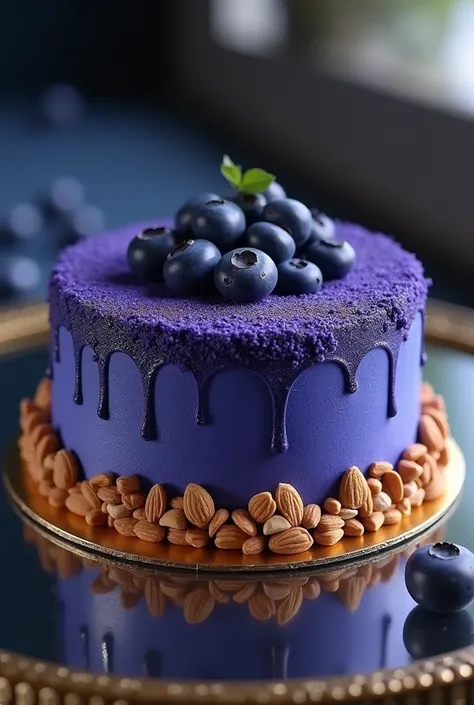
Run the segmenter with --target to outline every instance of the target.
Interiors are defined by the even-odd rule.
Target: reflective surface
[[[132,572],[112,563],[100,565],[56,546],[22,524],[1,496],[0,523],[4,539],[0,547],[2,566],[0,648],[77,667],[124,675],[208,679],[282,679],[288,677],[320,677],[406,666],[414,660],[474,643],[473,611],[448,620],[413,612],[414,604],[404,588],[404,568],[407,552],[381,557],[343,574],[300,574],[293,578],[282,575],[231,580],[175,574]],[[466,455],[468,473],[465,492],[453,517],[436,533],[474,549],[471,510],[474,482],[469,472],[474,450],[469,410],[474,388],[474,359],[459,353],[431,347],[425,375],[446,398],[453,434]],[[16,431],[16,397],[31,391],[42,372],[46,357],[40,354],[8,360],[0,365],[0,383],[11,413],[1,426],[1,443],[6,443]]]

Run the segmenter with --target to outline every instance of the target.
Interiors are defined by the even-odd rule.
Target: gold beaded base
[[[448,439],[449,461],[446,471],[447,487],[444,495],[415,509],[397,525],[383,527],[375,533],[367,533],[360,537],[347,537],[331,547],[313,547],[309,550],[296,556],[284,556],[268,553],[246,556],[239,551],[224,551],[213,548],[190,548],[163,543],[154,544],[121,535],[106,528],[90,526],[81,518],[62,508],[54,508],[37,491],[37,486],[23,468],[16,442],[12,445],[7,456],[4,478],[6,489],[13,503],[20,511],[45,529],[67,541],[103,555],[112,556],[124,561],[164,567],[197,569],[207,571],[257,571],[284,570],[331,565],[351,560],[359,560],[367,556],[402,544],[425,532],[442,518],[454,505],[461,492],[465,476],[465,462],[463,454],[454,440]]]

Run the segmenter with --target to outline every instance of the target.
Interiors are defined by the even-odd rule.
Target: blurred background
[[[222,185],[218,164],[224,151],[246,167],[261,166],[275,173],[290,195],[339,216],[391,233],[422,257],[435,281],[434,297],[474,306],[470,275],[474,265],[473,193],[474,115],[474,0],[148,0],[14,0],[0,0],[0,304],[45,298],[48,270],[62,246],[121,224],[173,214],[184,199],[203,190],[218,190]]]

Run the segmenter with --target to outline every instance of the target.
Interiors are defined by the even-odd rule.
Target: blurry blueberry
[[[196,211],[208,202],[214,200],[219,200],[221,197],[213,193],[203,193],[186,201],[182,207],[178,211],[175,217],[175,230],[185,236],[192,237],[191,221]]]
[[[214,244],[206,240],[187,240],[176,246],[168,255],[164,263],[163,270],[164,279],[168,287],[176,294],[180,296],[209,293],[214,289],[213,284],[214,270],[222,255]]]
[[[428,659],[444,653],[450,652],[469,647],[474,644],[474,619],[466,610],[451,614],[434,613],[417,606],[410,612],[405,621],[403,632],[403,640],[406,649],[413,659]]]
[[[333,220],[323,213],[312,207],[311,211],[313,218],[311,232],[307,242],[305,243],[305,247],[307,247],[314,242],[323,239],[333,239],[336,234],[336,227]]]
[[[292,199],[285,198],[276,200],[267,204],[263,216],[265,221],[273,223],[288,231],[293,238],[297,247],[303,245],[307,240],[311,232],[312,226],[312,216],[310,211],[302,202]]]
[[[14,295],[15,294],[28,294],[33,292],[38,286],[41,280],[41,269],[36,261],[28,257],[17,256],[7,259],[4,263],[2,268],[1,283],[1,288],[4,294]]]
[[[77,122],[82,118],[84,111],[84,98],[78,89],[71,85],[65,84],[55,84],[47,88],[40,97],[39,101],[39,105],[43,118],[54,126],[66,126]]]
[[[102,233],[105,228],[105,217],[101,209],[92,205],[83,205],[72,213],[69,231],[67,234],[69,242],[77,242]]]
[[[245,216],[241,208],[231,201],[226,201],[222,199],[218,199],[209,201],[198,210],[192,218],[191,225],[195,238],[202,238],[212,242],[224,253],[230,250],[245,232],[246,226]]]
[[[10,232],[12,239],[25,240],[33,238],[39,235],[44,227],[43,218],[40,211],[34,204],[28,203],[22,203],[15,206],[8,215],[6,225],[6,229]]]
[[[272,201],[286,198],[286,193],[282,186],[278,182],[274,181],[263,194],[266,198],[267,202],[271,202]]]
[[[233,301],[247,303],[260,300],[271,294],[277,282],[278,274],[276,266],[272,259],[266,254],[258,249],[244,248],[238,248],[224,255],[216,267],[214,276],[216,287],[225,298]]]
[[[321,289],[323,280],[322,274],[319,268],[314,264],[305,260],[299,259],[291,259],[281,262],[278,266],[278,282],[276,288],[276,293],[284,295],[297,295],[315,293]]]
[[[73,177],[60,177],[54,181],[45,199],[45,211],[47,216],[64,215],[68,215],[80,207],[84,201],[84,187],[78,180]]]
[[[262,220],[263,211],[267,203],[267,201],[264,195],[260,193],[256,194],[236,194],[231,200],[237,204],[241,208],[245,215],[247,227],[260,220]]]
[[[250,226],[247,231],[245,237],[245,244],[253,248],[261,250],[270,256],[277,265],[284,260],[290,259],[294,255],[295,249],[295,242],[289,233],[278,226],[267,222],[257,222]]]
[[[474,599],[474,556],[467,548],[446,542],[429,545],[421,546],[412,555],[407,562],[405,572],[406,587],[412,598],[423,608],[434,612],[453,613],[465,609]]]
[[[132,272],[144,281],[157,282],[163,281],[163,265],[166,258],[170,252],[177,244],[177,240],[175,232],[169,228],[165,227],[157,227],[155,228],[148,228],[137,234],[130,243],[127,252],[127,258],[129,266]]]
[[[341,279],[349,273],[354,267],[356,263],[356,255],[353,247],[347,241],[321,240],[317,240],[305,250],[305,257],[319,267],[325,280]]]

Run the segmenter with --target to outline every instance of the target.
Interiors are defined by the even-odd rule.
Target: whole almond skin
[[[107,517],[100,510],[92,509],[85,515],[86,523],[92,526],[99,526],[103,525],[107,523]]]
[[[242,546],[242,553],[245,555],[256,555],[262,553],[267,547],[267,540],[265,536],[252,536],[247,539]]]
[[[234,525],[223,525],[217,532],[214,539],[216,547],[226,550],[241,550],[248,537],[240,528]]]
[[[26,414],[22,417],[21,422],[21,430],[25,435],[30,436],[33,432],[36,427],[40,425],[46,425],[50,426],[47,418],[43,411],[35,407],[32,411]]]
[[[406,448],[402,455],[402,459],[417,462],[428,452],[428,448],[424,445],[420,443],[416,443],[411,445]]]
[[[382,477],[385,472],[393,470],[393,464],[383,461],[379,461],[372,464],[369,469],[369,474],[373,477],[379,479]]]
[[[215,507],[214,502],[210,494],[201,486],[195,483],[190,483],[185,490],[183,500],[183,507],[185,515],[190,522],[199,528],[204,528],[209,524],[215,513]]]
[[[425,486],[431,482],[433,476],[437,470],[437,462],[431,454],[426,454],[423,459],[422,469],[422,473],[419,479],[421,482],[422,486]]]
[[[43,480],[45,481],[40,482],[38,486],[38,491],[40,495],[44,497],[48,497],[51,492],[55,487],[54,483],[51,481]]]
[[[402,519],[402,513],[398,509],[394,508],[388,510],[384,515],[384,525],[394,525],[399,523]]]
[[[277,506],[283,517],[287,519],[291,526],[296,527],[302,523],[304,507],[301,497],[297,491],[293,486],[286,483],[280,483],[276,490],[275,497]]]
[[[257,532],[257,526],[255,522],[247,511],[239,509],[232,511],[231,517],[235,524],[243,531],[250,536],[256,536]]]
[[[382,476],[382,483],[383,491],[387,493],[391,498],[393,503],[399,503],[403,498],[404,489],[403,486],[403,481],[400,475],[395,471],[389,471]]]
[[[148,579],[145,585],[145,597],[148,609],[152,616],[160,618],[164,614],[166,607],[167,599],[161,590],[159,583],[156,579]]]
[[[100,510],[102,505],[101,501],[92,487],[89,482],[85,481],[81,483],[81,492],[85,498],[88,502],[91,508],[94,509]]]
[[[101,501],[105,502],[108,504],[122,504],[122,497],[115,486],[100,486],[97,491],[97,495]]]
[[[275,612],[275,606],[272,600],[262,592],[254,591],[248,601],[249,610],[253,618],[262,621],[266,621],[270,619]]]
[[[249,501],[248,508],[249,513],[256,523],[264,523],[276,512],[277,505],[270,492],[262,492],[253,496]]]
[[[276,609],[276,620],[279,625],[282,626],[290,622],[297,614],[301,606],[303,599],[303,591],[302,587],[295,585],[290,591],[287,597],[280,601]]]
[[[186,536],[187,543],[195,548],[201,548],[205,546],[209,543],[210,538],[207,530],[192,527],[187,529]]]
[[[175,497],[170,500],[170,507],[172,508],[179,509],[183,509],[184,501],[183,502],[183,497]]]
[[[134,475],[130,475],[128,476],[122,476],[117,479],[116,484],[118,491],[122,494],[131,494],[140,491],[140,480],[138,476]]]
[[[145,515],[148,522],[153,523],[158,523],[166,510],[167,502],[167,494],[166,490],[162,484],[155,484],[148,494],[145,505]]]
[[[412,507],[420,507],[422,504],[425,498],[425,491],[423,488],[419,488],[414,494],[409,497],[410,502]]]
[[[36,449],[36,460],[38,465],[42,466],[47,456],[59,450],[59,440],[56,434],[52,433],[40,439]]]
[[[333,515],[329,514],[324,514],[321,519],[318,525],[318,530],[322,532],[340,529],[344,527],[344,520],[338,516]]]
[[[432,417],[442,434],[445,441],[450,435],[450,430],[449,425],[447,419],[446,413],[435,408],[430,408],[426,413]]]
[[[339,514],[342,508],[341,503],[336,499],[331,497],[325,500],[324,505],[324,509],[327,513],[335,515]]]
[[[360,509],[370,494],[370,491],[364,476],[356,466],[353,466],[344,473],[339,486],[339,499],[343,507],[351,509]]]
[[[136,519],[140,521],[141,520],[146,520],[145,511],[143,507],[142,507],[133,511],[132,516]]]
[[[160,526],[176,529],[184,530],[188,528],[188,523],[187,519],[183,510],[177,509],[170,509],[165,512],[162,516],[159,521]]]
[[[247,583],[240,583],[239,587],[232,597],[232,601],[238,604],[243,604],[248,601],[255,592],[257,588],[257,582],[249,582]]]
[[[302,525],[305,528],[309,530],[315,529],[318,525],[321,518],[321,509],[319,505],[313,504],[309,504],[304,506],[303,512]]]
[[[415,482],[413,481],[409,481],[411,482],[405,484],[404,487],[404,496],[405,498],[409,498],[415,494],[418,488]]]
[[[155,523],[151,523],[144,519],[142,519],[135,524],[133,528],[135,535],[142,540],[154,543],[158,543],[164,540],[166,532],[165,528],[160,526]]]
[[[49,411],[51,408],[51,380],[47,377],[43,377],[40,381],[36,389],[35,395],[33,400],[35,405],[39,408]]]
[[[426,414],[421,415],[419,427],[419,436],[420,442],[424,444],[428,449],[429,452],[436,451],[441,451],[444,445],[444,440],[443,435],[435,421],[432,417]]]
[[[114,520],[114,527],[118,533],[124,536],[135,536],[134,529],[137,522],[134,518],[129,517],[127,518],[122,518]]]
[[[167,531],[167,538],[168,542],[175,545],[188,546],[189,544],[187,543],[186,536],[187,531],[179,529],[169,528]]]
[[[77,515],[85,517],[91,508],[89,503],[82,494],[73,494],[69,495],[65,501],[66,507],[73,513]]]
[[[424,487],[425,493],[425,500],[430,501],[438,498],[444,493],[445,489],[445,479],[444,475],[441,470],[436,470],[433,474],[430,482]]]
[[[214,609],[215,601],[207,589],[203,587],[199,587],[187,594],[184,600],[184,604],[183,609],[186,622],[190,624],[199,624],[209,617]]]
[[[403,516],[410,516],[411,512],[411,504],[409,499],[405,498],[399,503],[398,503],[396,508],[400,511]]]
[[[402,460],[398,463],[397,470],[401,478],[403,483],[405,484],[421,476],[423,471],[423,467],[414,460]]]
[[[291,527],[289,521],[285,518],[279,515],[275,515],[269,518],[265,523],[263,527],[263,535],[268,536],[290,529]]]
[[[56,486],[62,489],[67,489],[73,486],[77,483],[79,475],[79,462],[75,454],[70,451],[63,449],[57,452],[55,458],[53,472],[53,480]]]
[[[382,491],[382,484],[380,480],[376,478],[371,477],[366,480],[372,495],[376,495]]]
[[[40,423],[32,429],[30,434],[30,438],[32,445],[36,447],[44,436],[54,435],[54,431],[52,427],[49,423]],[[54,452],[45,457],[44,462],[52,455],[55,456],[55,452]]]
[[[134,510],[142,507],[145,505],[146,499],[144,494],[140,492],[135,492],[128,494],[122,494],[122,501],[125,506],[133,511]]]
[[[96,488],[108,486],[112,485],[114,482],[114,477],[112,473],[102,473],[94,476],[89,479],[90,484]]]
[[[368,517],[363,519],[362,522],[366,531],[370,532],[374,532],[379,530],[383,524],[385,518],[383,513],[375,511],[372,515]]]
[[[51,506],[59,508],[65,506],[67,500],[69,496],[66,490],[54,487],[51,491],[48,496],[48,501]]]
[[[231,601],[229,595],[218,587],[215,582],[209,580],[208,586],[210,594],[214,597],[216,603],[223,604],[227,604]]]
[[[314,541],[322,546],[331,546],[336,544],[342,539],[344,535],[344,531],[342,528],[338,528],[326,531],[321,531],[319,527],[313,534]]]
[[[283,555],[295,555],[307,551],[313,544],[313,539],[307,530],[302,527],[293,527],[284,531],[272,535],[269,541],[269,548],[272,552]]]
[[[364,527],[362,523],[355,519],[351,519],[345,522],[344,529],[344,535],[356,537],[364,534]]]
[[[217,511],[209,524],[208,529],[209,536],[212,537],[216,534],[219,528],[229,519],[230,515],[229,511],[225,509],[219,509]]]

